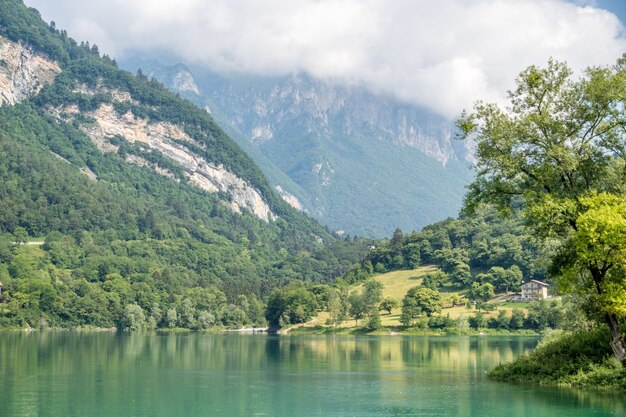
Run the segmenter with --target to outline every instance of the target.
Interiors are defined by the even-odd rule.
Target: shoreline
[[[5,332],[31,334],[71,332],[76,333],[117,333],[128,334],[151,333],[159,334],[178,333],[233,334],[247,334],[292,336],[309,335],[365,336],[494,336],[509,337],[513,336],[524,337],[542,337],[542,333],[531,331],[502,331],[494,329],[485,329],[478,331],[453,332],[412,329],[385,328],[371,331],[365,328],[325,328],[317,327],[299,327],[295,329],[291,329],[287,332],[282,329],[277,332],[270,331],[266,328],[251,328],[229,329],[220,328],[200,330],[194,330],[183,328],[170,328],[137,331],[119,330],[115,328],[86,328],[82,327],[74,328],[62,328],[58,327],[42,329],[26,328],[0,328],[0,333]]]
[[[373,331],[363,327],[341,327],[337,328],[318,325],[316,326],[302,326],[291,329],[287,332],[281,329],[280,334],[306,335],[359,335],[382,336],[528,336],[539,337],[544,334],[531,330],[516,330],[516,331],[496,329],[481,329],[477,330],[471,329],[460,331],[453,329],[445,330],[447,329],[433,330],[435,329],[424,330],[416,328],[409,328],[385,327]]]

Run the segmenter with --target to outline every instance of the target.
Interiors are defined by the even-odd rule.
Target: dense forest
[[[97,46],[77,43],[53,25],[44,24],[36,10],[27,8],[18,0],[0,2],[0,36],[22,43],[59,63],[63,71],[37,95],[17,105],[0,107],[0,280],[3,284],[0,307],[0,327],[90,326],[127,328],[150,327],[234,327],[265,324],[263,301],[274,287],[296,280],[324,283],[344,273],[350,265],[366,254],[366,242],[341,239],[319,224],[288,206],[270,188],[257,166],[222,132],[202,110],[172,94],[155,81],[119,70],[114,60],[100,56]],[[46,111],[50,106],[75,105],[82,110],[93,109],[104,103],[113,103],[120,114],[130,111],[153,122],[165,120],[180,126],[203,147],[193,150],[212,163],[222,165],[257,188],[278,218],[266,223],[248,212],[235,213],[226,206],[229,195],[205,192],[187,182],[179,165],[155,151],[149,152],[118,137],[119,152],[102,154],[79,127],[94,122],[80,115],[70,123],[61,123]],[[125,107],[105,93],[89,95],[75,93],[78,84],[112,88],[128,92],[134,100]],[[173,173],[173,178],[163,177],[149,167],[127,164],[124,156],[134,153]],[[24,245],[30,239],[44,241],[43,245]],[[91,170],[97,181],[83,174]]]

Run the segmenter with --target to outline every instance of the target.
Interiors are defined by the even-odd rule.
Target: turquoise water
[[[620,416],[625,415],[624,397],[571,390],[510,385],[487,381],[485,371],[499,362],[509,360],[534,346],[538,339],[518,337],[354,337],[178,334],[158,335],[146,334],[68,333],[0,333],[0,416],[187,416],[472,416],[489,417]]]

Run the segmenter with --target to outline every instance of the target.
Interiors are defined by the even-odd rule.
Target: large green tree
[[[438,291],[422,286],[417,286],[409,289],[402,302],[402,310],[400,320],[402,324],[409,326],[413,324],[417,318],[424,314],[428,317],[435,313],[439,313],[443,306],[441,295]]]
[[[588,69],[576,80],[567,64],[551,60],[545,68],[530,66],[519,75],[516,88],[509,93],[510,107],[502,108],[497,104],[476,103],[473,113],[466,113],[457,121],[464,137],[472,137],[476,142],[477,178],[470,188],[466,204],[469,211],[483,201],[493,203],[503,209],[511,209],[523,202],[529,224],[540,237],[554,239],[559,245],[554,258],[554,271],[565,288],[588,291],[611,331],[611,345],[617,359],[624,360],[626,347],[620,325],[625,313],[617,301],[625,288],[623,259],[624,235],[616,232],[622,225],[626,182],[626,56],[613,67],[596,67]],[[598,256],[608,250],[611,256]]]

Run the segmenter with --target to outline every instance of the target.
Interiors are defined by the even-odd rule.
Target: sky
[[[613,64],[626,50],[626,0],[262,0],[25,0],[26,4],[39,10],[46,21],[55,21],[57,27],[66,29],[74,39],[97,44],[101,52],[120,59],[133,54],[164,53],[177,56],[183,62],[203,66],[216,72],[279,76],[303,72],[338,84],[364,86],[375,93],[395,96],[401,100],[428,108],[448,118],[453,118],[477,100],[504,103],[507,90],[513,88],[516,75],[529,65],[544,65],[550,57],[566,61],[579,74],[588,66]]]

